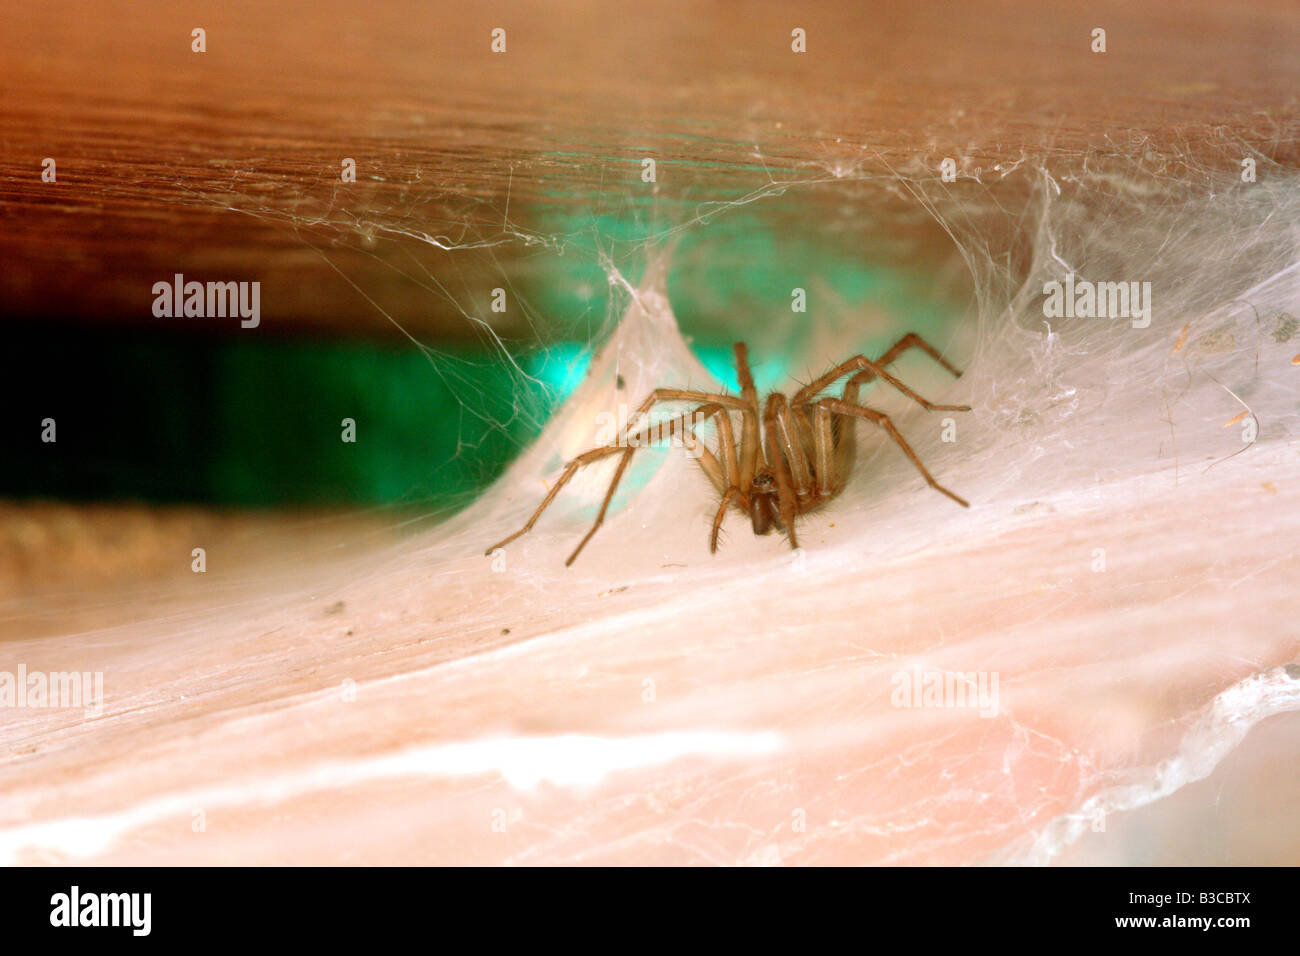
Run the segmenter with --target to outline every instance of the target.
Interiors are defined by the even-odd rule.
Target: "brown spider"
[[[722,497],[712,523],[710,550],[716,552],[718,535],[729,504],[749,515],[755,535],[766,535],[774,526],[787,533],[792,549],[798,547],[793,520],[826,504],[842,492],[855,458],[855,434],[851,418],[861,418],[879,425],[900,447],[931,486],[966,508],[969,503],[936,482],[886,415],[857,403],[860,387],[878,377],[929,410],[970,411],[970,406],[931,404],[883,369],[908,348],[919,347],[955,376],[962,374],[920,336],[909,332],[874,362],[860,354],[842,363],[799,390],[789,402],[780,391],[768,395],[762,415],[764,441],[760,441],[758,398],[743,341],[733,346],[741,397],[667,388],[655,389],[630,420],[636,424],[644,419],[655,404],[666,402],[701,402],[693,411],[631,435],[631,424],[613,444],[592,449],[574,458],[522,528],[486,550],[488,555],[529,531],[579,468],[612,455],[621,456],[593,526],[565,562],[570,566],[601,524],[634,451],[651,444],[652,439],[669,437],[679,426],[701,466]],[[710,418],[717,418],[720,456],[715,456],[697,440],[693,430]],[[815,397],[829,385],[852,371],[841,398]],[[743,416],[740,446],[735,443],[731,411]]]

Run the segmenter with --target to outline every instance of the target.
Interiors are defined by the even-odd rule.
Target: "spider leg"
[[[742,399],[731,396],[687,390],[658,388],[649,395],[632,415],[622,437],[625,438],[648,417],[650,410],[657,404],[680,401],[701,403],[701,407],[716,405],[745,412],[748,406]]]
[[[819,498],[829,497],[835,493],[836,478],[835,443],[832,425],[832,413],[820,403],[814,407],[814,429],[813,433],[814,465],[816,481],[816,492]]]
[[[719,494],[723,494],[729,486],[734,485],[737,468],[734,434],[728,411],[719,404],[708,404],[649,428],[637,435],[624,437],[627,443],[639,442],[644,436],[651,435],[652,439],[667,440],[679,427],[684,440],[689,440],[689,444],[684,444],[685,449],[694,456]],[[695,430],[711,417],[716,418],[722,462],[697,438]]]
[[[784,396],[775,392],[769,399],[767,408],[774,413],[777,433],[781,441],[781,447],[791,470],[795,494],[797,498],[807,498],[813,490],[810,470],[802,440],[791,419],[791,412]]]
[[[719,408],[718,421],[721,448],[725,473],[725,488],[720,488],[722,497],[713,521],[710,539],[710,553],[716,553],[718,536],[728,505],[734,501],[742,511],[749,511],[748,497],[740,486],[740,471],[729,412]]]
[[[717,460],[703,445],[698,448],[702,465],[706,459],[712,459],[719,472],[719,480],[714,480],[720,492],[724,492],[729,487],[734,487],[740,492],[738,477],[740,471],[737,456],[733,427],[729,412],[721,406],[703,406],[694,413],[706,419],[711,416],[716,417],[719,437],[719,449],[722,459],[721,465],[717,467]],[[690,431],[691,437],[697,442],[693,426]]]
[[[666,440],[679,426],[684,436],[689,434],[694,444],[699,442],[693,429],[713,415],[719,416],[719,427],[725,444],[730,436],[730,423],[725,407],[716,403],[703,406],[672,419],[647,428],[637,434],[626,437],[627,447],[617,467],[593,525],[566,561],[566,566],[570,566],[602,524],[612,499],[635,450],[647,446],[657,440]],[[704,469],[718,484],[721,478],[714,478],[714,471],[721,472],[717,459],[705,448],[700,446],[696,449],[700,454],[702,463],[706,454],[714,470]],[[739,494],[733,484],[724,492],[724,504],[733,492]],[[730,458],[734,462],[734,446]]]
[[[744,495],[743,483],[741,479],[742,473],[737,454],[737,450],[730,414],[724,410],[718,417],[718,424],[720,439],[720,447],[731,485],[737,488],[743,499]]]
[[[780,439],[778,421],[778,412],[785,404],[784,396],[779,393],[769,395],[764,415],[764,426],[771,459],[770,463],[776,477],[779,507],[783,528],[787,533],[792,549],[798,548],[794,525],[795,509],[795,499],[787,456],[780,453]]]
[[[855,371],[883,379],[903,394],[928,410],[969,411],[971,407],[964,405],[952,405],[932,403],[918,394],[888,372],[883,367],[862,355],[858,355],[837,366],[797,392],[790,402],[797,407],[811,403],[816,394],[847,373]]]
[[[762,444],[759,438],[758,398],[748,359],[747,346],[742,342],[736,342],[733,348],[738,379],[745,408],[743,410],[738,480],[742,493],[747,494],[752,487],[754,476],[759,466],[762,453]]]
[[[587,533],[565,562],[566,567],[571,565],[588,542],[602,524],[610,503],[635,450],[634,446],[624,450],[608,488],[594,523]]]
[[[717,418],[721,463],[707,448],[699,447],[699,463],[724,498],[716,515],[711,536],[711,551],[716,551],[717,536],[727,504],[737,501],[744,511],[748,509],[748,495],[762,450],[762,444],[759,438],[757,397],[744,343],[735,343],[734,349],[738,378],[742,391],[742,397],[673,389],[656,389],[641,405],[631,420],[636,424],[657,403],[673,401],[696,401],[705,402],[695,412]],[[738,450],[730,414],[733,409],[742,415],[742,435]],[[696,441],[693,427],[688,430],[692,439]]]
[[[910,332],[902,337],[877,359],[875,364],[883,367],[889,365],[910,348],[919,348],[927,354],[936,362],[956,377],[961,377],[962,372],[944,359],[937,349],[922,337],[914,332]],[[868,371],[864,371],[853,377],[850,383],[862,384],[870,381],[875,375]]]
[[[916,454],[899,432],[887,415],[869,408],[832,398],[821,399],[817,404],[833,414],[858,417],[872,422],[882,427],[891,438],[895,441],[916,467],[930,486],[946,495],[963,507],[969,507],[968,502],[939,484],[926,469]]]
[[[742,495],[747,495],[752,484],[755,457],[762,452],[758,438],[756,398],[739,398],[732,396],[694,391],[661,388],[653,391],[632,416],[627,431],[640,424],[655,404],[676,401],[697,401],[703,403],[700,408],[710,408],[715,404],[726,410],[738,411],[742,414],[743,430],[740,446],[739,485]],[[733,456],[736,445],[732,423],[726,413],[718,416],[719,422],[721,449],[724,456]],[[752,378],[748,378],[747,364],[741,380],[743,388],[748,380],[748,390],[753,391]],[[738,343],[739,354],[743,354],[743,343]],[[746,461],[750,469],[746,473]]]
[[[710,553],[716,553],[718,537],[728,505],[734,500],[738,500],[741,495],[738,487],[734,484],[726,489],[713,519],[710,541]]]
[[[686,420],[698,415],[706,419],[718,414],[725,457],[728,447],[733,476],[735,453],[729,419],[722,404],[710,403],[663,423],[646,428],[636,434],[623,436],[619,443],[595,448],[578,455],[567,464],[560,478],[552,487],[522,528],[487,549],[488,555],[530,531],[541,515],[581,467],[621,452],[624,456],[617,469],[594,525],[566,563],[570,565],[603,521],[609,504],[632,455],[638,448],[650,446],[656,438],[661,440],[670,436],[680,424],[686,433]],[[701,466],[721,491],[728,482],[723,473],[723,468],[707,448],[699,447]],[[694,439],[692,426],[689,431]]]
[[[723,466],[707,447],[700,442],[695,433],[695,428],[704,423],[710,417],[722,411],[721,405],[705,405],[671,419],[649,427],[638,434],[626,436],[623,440],[628,444],[639,446],[652,446],[657,441],[666,441],[680,427],[684,441],[689,438],[690,444],[683,444],[687,451],[696,457],[697,462],[720,495],[729,483]],[[726,417],[725,412],[718,416],[720,420]]]
[[[851,472],[856,455],[856,435],[853,421],[840,417],[834,417],[832,423],[834,470],[839,475],[847,475]],[[911,347],[920,348],[939,364],[955,376],[960,377],[961,371],[946,361],[930,343],[915,333],[908,333],[897,341],[876,360],[875,364],[882,367],[888,366]],[[864,370],[850,377],[845,383],[841,397],[848,404],[858,404],[861,387],[874,379],[876,374],[869,370]]]
[[[627,449],[617,445],[610,445],[589,450],[570,461],[559,479],[550,489],[540,504],[523,526],[517,531],[488,548],[484,553],[488,555],[530,531],[540,516],[579,469],[585,465],[604,458]]]
[[[728,411],[720,406],[701,406],[695,414],[703,417],[716,416],[718,425],[722,464],[703,447],[699,448],[700,460],[722,497],[713,521],[710,539],[710,552],[716,553],[718,536],[727,507],[734,501],[743,510],[748,510],[747,498],[738,485],[739,469],[732,425]],[[691,439],[698,442],[693,426],[690,430]],[[712,470],[708,466],[708,461],[712,461]]]

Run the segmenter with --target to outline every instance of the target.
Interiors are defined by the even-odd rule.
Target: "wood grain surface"
[[[1227,138],[1241,138],[1264,157],[1294,163],[1298,38],[1293,4],[982,2],[835,3],[797,11],[784,4],[537,2],[503,4],[300,2],[147,3],[130,0],[7,4],[0,16],[0,315],[52,322],[150,324],[151,284],[174,275],[262,281],[269,330],[399,335],[366,296],[425,339],[468,337],[492,286],[546,281],[552,247],[576,219],[605,209],[670,226],[694,216],[702,203],[732,200],[773,179],[805,179],[870,160],[899,168],[952,155],[987,171],[1035,152],[1125,151],[1183,161]],[[521,333],[526,316],[482,312],[503,335]],[[652,194],[638,178],[643,156],[657,157],[663,172]],[[784,214],[814,224],[828,209],[813,199]],[[346,156],[358,161],[357,183],[342,184],[339,165]],[[1090,30],[1108,29],[1108,52],[1090,53]],[[57,159],[58,184],[40,182],[44,157]],[[507,53],[490,52],[490,31],[507,29]],[[790,52],[794,27],[807,30],[808,53]],[[207,32],[207,52],[191,52],[191,29]]]

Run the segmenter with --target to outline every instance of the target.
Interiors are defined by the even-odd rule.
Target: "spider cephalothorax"
[[[842,491],[855,460],[854,419],[864,419],[880,426],[911,460],[929,485],[965,507],[969,504],[934,480],[886,414],[857,403],[860,387],[878,377],[928,410],[969,411],[969,406],[936,404],[927,401],[885,370],[905,349],[919,347],[955,376],[962,374],[921,337],[909,332],[874,362],[860,354],[838,365],[796,392],[789,401],[783,393],[772,392],[760,408],[744,342],[734,346],[740,397],[669,388],[654,389],[613,444],[592,449],[574,458],[522,528],[487,550],[489,554],[530,530],[542,513],[581,466],[618,454],[620,458],[594,524],[565,563],[571,564],[602,523],[619,482],[637,448],[650,446],[652,436],[669,436],[679,429],[721,498],[712,525],[709,550],[716,551],[719,532],[729,505],[750,516],[754,534],[765,535],[774,527],[785,533],[792,548],[798,548],[794,519],[826,504]],[[695,409],[665,422],[633,433],[657,403],[697,402]],[[718,453],[706,449],[693,430],[708,419],[717,419]],[[818,395],[845,375],[850,375],[839,398]],[[741,439],[736,442],[732,414],[741,416]]]

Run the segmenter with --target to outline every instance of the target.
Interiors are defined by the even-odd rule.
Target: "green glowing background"
[[[431,510],[462,504],[492,481],[535,436],[557,404],[580,382],[590,357],[585,336],[605,324],[608,280],[593,251],[608,252],[632,283],[640,277],[653,207],[646,204],[629,215],[548,220],[556,233],[575,237],[574,246],[518,291],[565,338],[512,351],[521,368],[538,382],[523,381],[493,349],[429,342],[431,360],[408,343],[277,338],[268,334],[201,337],[166,327],[133,333],[82,331],[54,339],[41,328],[16,325],[12,352],[29,368],[49,370],[33,387],[4,386],[7,455],[0,469],[0,495],[268,506],[305,504],[402,505]],[[801,230],[779,229],[743,211],[682,232],[672,252],[669,294],[684,332],[704,365],[732,390],[731,341],[739,336],[764,342],[754,367],[760,389],[782,386],[805,369],[786,368],[782,347],[823,321],[828,300],[843,318],[870,308],[900,317],[895,328],[864,331],[855,347],[879,350],[906,327],[940,339],[946,310],[915,277],[869,267],[837,243],[791,239]],[[815,283],[807,314],[791,317],[790,290]],[[41,421],[57,421],[57,444],[40,442]],[[344,418],[356,420],[356,443],[340,440]]]

